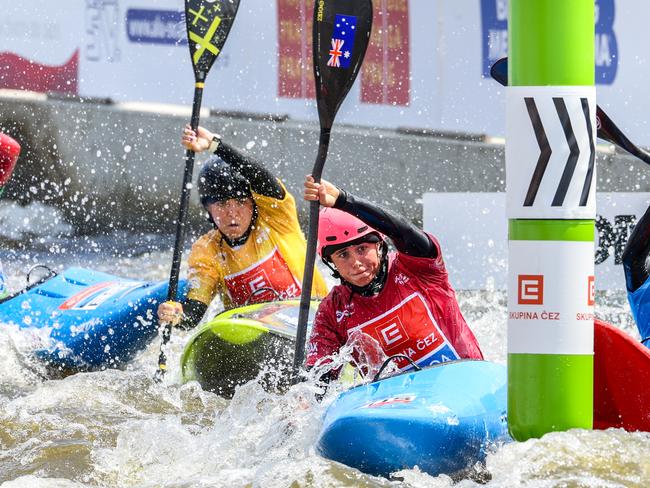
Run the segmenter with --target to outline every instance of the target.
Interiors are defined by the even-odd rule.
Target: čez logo
[[[399,317],[394,317],[394,318],[382,324],[375,329],[383,345],[387,349],[391,349],[405,342],[409,337]]]
[[[544,275],[518,275],[518,305],[542,305],[544,302]]]

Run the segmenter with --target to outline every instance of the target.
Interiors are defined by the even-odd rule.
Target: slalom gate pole
[[[509,23],[509,85],[506,89],[506,158],[507,216],[509,223],[508,331],[508,425],[513,438],[521,441],[550,432],[578,428],[591,429],[593,422],[594,259],[596,168],[595,164],[596,112],[594,53],[594,0],[511,0]]]

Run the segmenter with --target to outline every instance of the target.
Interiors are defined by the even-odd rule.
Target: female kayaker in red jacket
[[[462,315],[443,260],[440,245],[436,238],[426,233],[395,213],[349,193],[324,180],[319,185],[308,175],[304,185],[304,198],[309,201],[319,200],[323,208],[320,214],[318,238],[318,251],[323,261],[340,281],[320,304],[308,344],[306,366],[310,368],[327,360],[344,345],[353,341],[356,346],[353,355],[373,356],[366,350],[371,342],[379,346],[387,356],[403,355],[419,366],[465,358],[482,359],[483,355],[476,339]],[[396,360],[400,370],[412,367],[411,362],[403,357]],[[393,243],[396,251],[388,253],[387,238]],[[363,340],[354,340],[361,333]]]

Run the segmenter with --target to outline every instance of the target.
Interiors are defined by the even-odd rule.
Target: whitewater
[[[28,352],[37,338],[30,332],[0,323],[0,481],[3,487],[57,488],[78,487],[441,487],[453,486],[597,487],[645,487],[650,481],[650,434],[618,430],[596,431],[575,430],[547,434],[542,438],[502,445],[489,454],[485,466],[477,466],[465,479],[453,480],[446,475],[432,477],[414,469],[395,473],[392,479],[377,478],[320,457],[315,449],[322,415],[342,386],[332,387],[321,402],[315,401],[316,386],[310,382],[299,383],[283,395],[265,392],[255,380],[241,387],[230,401],[204,391],[196,383],[180,384],[179,357],[191,332],[173,331],[168,354],[169,371],[162,385],[153,381],[160,341],[156,340],[125,369],[78,374],[60,379],[45,378],[42,366],[32,360]],[[60,271],[70,266],[82,266],[126,277],[158,281],[168,279],[174,236],[117,231],[100,236],[76,235],[53,208],[36,203],[24,208],[5,200],[0,203],[0,254],[11,290],[22,288],[28,268],[42,263]],[[504,290],[458,291],[459,303],[488,360],[506,363],[506,295]],[[596,314],[638,338],[623,292],[610,292],[597,295]]]

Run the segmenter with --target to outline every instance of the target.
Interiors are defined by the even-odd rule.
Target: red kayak
[[[13,171],[15,165],[20,153],[21,147],[16,141],[7,135],[0,132],[0,195],[4,187],[8,181]]]
[[[628,431],[650,431],[650,360],[650,350],[639,342],[619,329],[603,321],[595,320],[594,350],[594,429],[622,428]]]

